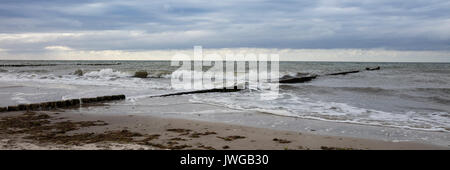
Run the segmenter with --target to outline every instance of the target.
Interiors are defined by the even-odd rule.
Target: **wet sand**
[[[307,149],[318,150],[340,150],[405,149],[450,149],[445,147],[409,142],[392,142],[346,137],[326,136],[288,131],[284,131],[227,124],[172,118],[163,118],[151,116],[97,115],[67,112],[63,110],[56,111],[36,112],[10,112],[0,114],[0,149],[118,149],[175,149],[228,150],[240,149],[247,150],[303,150]]]

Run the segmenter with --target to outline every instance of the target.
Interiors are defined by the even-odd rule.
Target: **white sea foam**
[[[30,103],[29,101],[24,98],[25,93],[15,93],[11,99],[17,102],[18,103]]]
[[[71,75],[63,75],[45,74],[23,73],[0,73],[0,81],[19,82],[30,82],[51,83],[73,85],[86,85],[101,86],[120,87],[139,88],[143,89],[147,88],[158,89],[170,89],[170,86],[161,82],[132,77],[132,74],[113,70],[114,69],[101,69],[103,70],[89,72],[84,74],[83,76]]]
[[[129,73],[126,73],[114,70],[110,68],[106,69],[102,69],[98,71],[92,71],[85,74],[83,76],[87,77],[102,78],[112,78],[129,77],[133,75]]]
[[[242,96],[240,93],[239,95],[229,96],[220,98],[212,95],[194,95],[192,101],[197,102],[207,103],[234,109],[254,111],[282,116],[294,117],[319,120],[337,122],[371,125],[395,127],[429,131],[444,131],[449,132],[450,119],[448,117],[446,112],[439,112],[427,114],[417,112],[397,113],[386,112],[372,109],[368,109],[357,107],[344,103],[317,101],[305,98],[283,94],[286,98],[275,101],[269,101],[259,100],[259,97],[248,95]]]

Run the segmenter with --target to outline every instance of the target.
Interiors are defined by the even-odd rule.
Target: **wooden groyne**
[[[167,94],[159,95],[155,96],[151,96],[150,98],[157,97],[163,97],[174,96],[190,94],[194,94],[209,93],[221,93],[236,92],[240,91],[243,89],[239,89],[237,86],[235,86],[231,88],[216,88],[212,89],[200,90],[194,91],[182,92]]]
[[[357,70],[354,70],[356,71],[352,71],[340,72],[336,73],[326,74],[327,75],[344,75],[353,73],[357,73],[361,71]]]
[[[0,64],[0,67],[36,67],[51,66],[66,65],[70,65],[87,66],[102,66],[117,65],[121,65],[121,63],[94,63],[90,64],[86,63],[78,63],[76,64]]]
[[[103,96],[92,98],[71,99],[67,100],[55,101],[38,103],[28,104],[20,104],[15,106],[1,107],[0,108],[0,112],[22,111],[43,111],[57,109],[61,109],[74,108],[79,107],[83,105],[91,104],[95,103],[112,101],[119,100],[125,100],[127,96],[123,95],[113,95],[111,96]]]
[[[303,83],[308,82],[314,79],[315,79],[321,75],[313,75],[315,76],[301,77],[290,77],[282,79],[281,79],[277,82],[286,84],[295,83]],[[359,70],[355,70],[351,71],[341,72],[326,74],[321,76],[330,76],[341,75],[345,75],[354,73],[358,73],[362,71]],[[378,67],[370,68],[368,67],[364,69],[368,71],[380,70],[380,69],[379,65]]]
[[[47,66],[55,66],[58,64],[10,64],[12,65],[1,64],[0,67],[32,67]]]
[[[87,64],[83,64],[79,63],[75,65],[80,65],[95,66],[101,66],[116,65],[121,65],[121,63],[99,63]]]
[[[285,83],[287,84],[296,83],[303,83],[308,82],[318,77],[319,76],[309,76],[307,77],[294,77],[290,78],[282,79],[277,82],[281,83]]]

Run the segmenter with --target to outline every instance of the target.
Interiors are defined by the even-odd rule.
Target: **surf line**
[[[149,98],[161,97],[165,97],[183,95],[191,94],[212,93],[224,93],[237,92],[243,90],[243,88],[239,88],[238,86],[231,86],[233,87],[218,88],[199,90],[183,92],[172,93],[159,95],[149,96]],[[313,75],[315,76],[301,77],[292,77],[284,79],[278,81],[278,83],[287,83],[285,84],[292,83],[303,83],[308,82],[320,76],[318,75]],[[358,70],[354,70],[356,71],[350,71],[342,72],[327,74],[325,75],[343,75],[361,72]],[[379,70],[379,67],[375,68]],[[367,67],[366,70],[370,70]]]

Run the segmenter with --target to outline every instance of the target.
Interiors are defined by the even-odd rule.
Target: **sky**
[[[250,52],[259,53],[268,52],[280,54],[281,60],[320,61],[379,61],[434,62],[450,62],[450,0],[299,0],[278,0],[274,1],[260,0],[229,0],[225,1],[183,0],[178,1],[168,0],[159,1],[115,0],[1,0],[0,7],[0,59],[13,59],[36,60],[44,59],[73,60],[109,60],[162,60],[169,59],[176,53],[192,53],[194,46],[201,45],[206,52],[215,53],[234,52]]]

